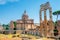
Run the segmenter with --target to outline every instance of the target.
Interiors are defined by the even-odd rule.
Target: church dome
[[[23,16],[22,15],[22,19],[27,20],[28,18],[28,16],[25,9]]]

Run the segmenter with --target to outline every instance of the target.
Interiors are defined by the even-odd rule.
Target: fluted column
[[[46,14],[46,10],[44,10],[44,18],[45,24],[47,19]]]
[[[40,9],[40,24],[42,21],[42,11]]]
[[[47,19],[46,14],[46,10],[44,10],[44,26],[45,24],[44,28],[45,32],[44,30],[44,35],[46,38],[47,34]]]
[[[42,35],[42,12],[41,9],[39,15],[40,13],[39,17],[40,15],[40,30],[39,28],[40,32],[40,35]]]
[[[50,17],[50,21],[52,21],[52,8],[49,8]]]
[[[50,16],[50,26],[51,32],[51,36],[53,36],[53,28],[54,30],[53,26],[52,17],[52,8],[49,8]]]

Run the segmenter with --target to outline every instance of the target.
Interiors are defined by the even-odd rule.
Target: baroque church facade
[[[15,20],[16,24],[16,29],[19,30],[23,30],[34,29],[35,28],[34,25],[34,20],[33,19],[29,19],[29,17],[26,12],[25,10],[22,16],[22,19],[18,19],[16,22]],[[14,28],[14,24],[13,23],[14,21],[11,21],[10,24],[10,28],[13,29]]]
[[[11,21],[10,24],[10,30],[15,30],[13,29],[16,28],[16,30],[20,30],[19,33],[25,33],[32,34],[39,35],[38,25],[36,25],[34,24],[34,20],[33,19],[29,19],[29,17],[26,12],[26,10],[25,10],[22,16],[22,19],[19,19],[15,21]],[[16,25],[14,27],[14,22],[16,22]],[[15,32],[18,33],[17,31]],[[12,31],[12,32],[13,32],[14,31]]]

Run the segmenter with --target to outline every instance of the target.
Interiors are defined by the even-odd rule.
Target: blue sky
[[[0,24],[7,24],[12,20],[17,21],[15,20],[21,19],[22,15],[24,11],[25,10],[26,10],[28,15],[30,16],[28,17],[34,19],[35,24],[36,23],[39,23],[39,13],[40,5],[45,3],[49,1],[52,8],[52,12],[57,11],[55,10],[60,10],[60,0],[0,0]],[[56,16],[53,16],[53,21],[56,21]],[[47,14],[48,16],[48,12],[47,10]],[[47,15],[48,19],[50,18],[48,17]],[[58,19],[60,19],[59,17]],[[42,14],[42,16],[43,16],[43,15]]]

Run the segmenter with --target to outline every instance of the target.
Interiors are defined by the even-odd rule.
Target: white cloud
[[[20,0],[0,0],[0,6],[2,4],[6,4],[8,2],[18,2]]]

